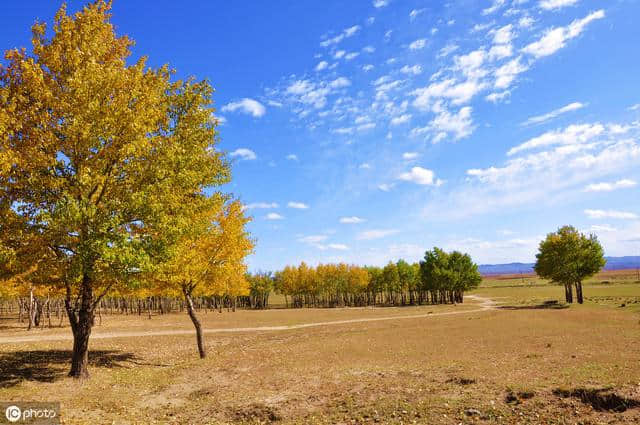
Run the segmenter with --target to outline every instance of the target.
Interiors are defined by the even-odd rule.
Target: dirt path
[[[479,308],[468,310],[455,311],[436,313],[429,313],[413,315],[385,316],[381,317],[353,319],[306,323],[294,325],[230,328],[223,328],[203,329],[203,333],[238,333],[249,332],[282,331],[325,326],[382,321],[424,318],[440,316],[454,315],[476,313],[495,309],[496,303],[491,299],[482,297],[475,295],[468,295],[466,298],[477,301]],[[96,333],[92,333],[91,339],[105,339],[123,337],[161,336],[178,335],[190,335],[195,333],[194,329],[177,329],[175,330],[147,331],[135,331],[129,332],[125,331]],[[5,344],[29,342],[56,341],[64,341],[73,339],[72,334],[60,334],[58,335],[51,335],[11,337],[0,337],[0,344]]]

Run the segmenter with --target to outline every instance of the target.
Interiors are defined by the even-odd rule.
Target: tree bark
[[[579,304],[583,304],[582,284],[579,280],[578,282],[575,283],[576,293],[577,301]]]
[[[187,285],[183,285],[183,293],[185,298],[187,310],[189,316],[194,325],[196,332],[196,336],[198,349],[200,358],[203,359],[206,357],[206,353],[203,338],[201,324],[195,313],[191,292],[193,288],[189,288]]]
[[[89,377],[88,366],[88,351],[89,339],[94,321],[93,298],[93,291],[91,279],[84,274],[80,288],[80,303],[79,307],[71,306],[71,293],[70,288],[67,288],[67,296],[65,304],[71,327],[74,339],[71,368],[68,376],[78,379],[84,379]]]
[[[573,298],[572,285],[570,284],[565,284],[565,294],[566,302],[569,303],[573,303]]]

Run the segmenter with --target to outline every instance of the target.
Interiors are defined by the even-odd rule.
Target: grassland
[[[0,400],[61,400],[64,424],[115,423],[119,424],[280,423],[401,423],[446,424],[471,423],[556,423],[561,424],[640,423],[640,316],[636,307],[640,292],[634,271],[598,275],[585,285],[586,303],[581,306],[544,303],[551,300],[562,300],[563,289],[528,276],[488,277],[473,294],[500,302],[493,308],[483,310],[480,299],[467,299],[463,305],[382,308],[245,311],[200,314],[206,329],[231,329],[332,322],[319,327],[271,330],[241,330],[206,334],[209,357],[198,360],[193,334],[139,335],[148,331],[190,330],[187,314],[155,316],[150,320],[139,316],[105,316],[93,334],[106,336],[91,342],[91,380],[78,383],[66,377],[71,341],[51,340],[57,335],[70,333],[68,329],[48,329],[29,332],[16,328],[13,320],[3,320],[0,339],[39,335],[39,341],[0,344]],[[379,318],[390,320],[352,321]],[[137,336],[118,336],[128,332]]]

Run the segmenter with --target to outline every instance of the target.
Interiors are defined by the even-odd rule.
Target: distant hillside
[[[509,263],[507,264],[491,264],[479,265],[479,270],[481,274],[486,275],[533,273],[533,269],[534,263]],[[634,269],[640,266],[640,256],[625,256],[621,257],[605,257],[607,262],[604,269],[609,270]]]

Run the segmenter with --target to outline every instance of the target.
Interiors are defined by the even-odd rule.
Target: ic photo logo
[[[16,422],[21,419],[22,414],[21,410],[18,406],[12,405],[7,407],[5,411],[5,415],[8,421],[12,423]]]
[[[60,402],[14,402],[0,402],[0,424],[11,424],[48,425],[60,425],[60,420],[59,414],[60,410]],[[1,416],[3,409],[6,421]]]

